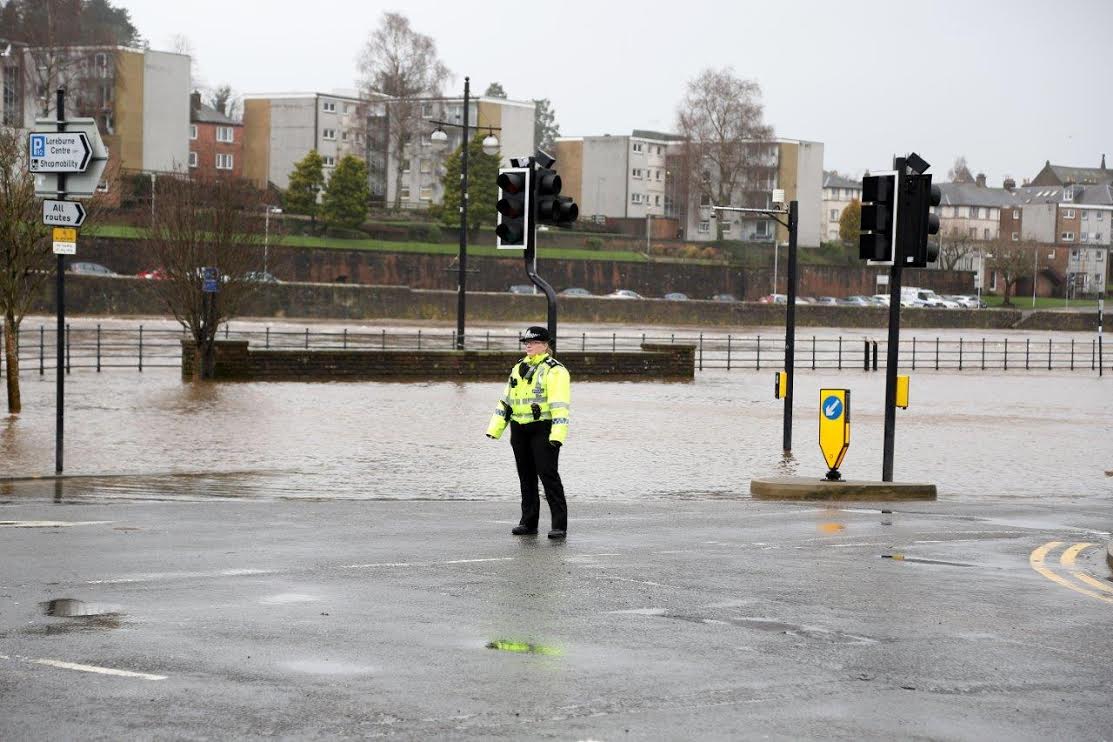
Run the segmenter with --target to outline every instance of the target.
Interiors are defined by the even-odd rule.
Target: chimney
[[[976,175],[976,186],[982,188],[986,187],[986,176],[983,172]]]
[[[1107,169],[1106,164],[1105,155],[1103,152],[1102,156],[1100,170],[1104,171]]]
[[[201,93],[195,91],[190,94],[190,105],[191,113],[195,114],[199,112],[201,108]]]
[[[1006,191],[1012,192],[1016,187],[1016,183],[1014,179],[1010,177],[1004,178],[1003,186]]]

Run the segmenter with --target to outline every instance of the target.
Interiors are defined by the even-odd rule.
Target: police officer
[[[551,515],[550,539],[564,539],[567,531],[567,505],[558,467],[560,449],[567,437],[570,407],[570,377],[566,368],[550,355],[550,334],[545,327],[530,326],[520,338],[527,355],[513,367],[502,398],[487,430],[487,436],[498,440],[509,423],[511,431],[511,442],[521,487],[522,513],[520,524],[511,530],[514,535],[532,535],[537,533],[540,512],[538,482],[539,476],[544,488]]]

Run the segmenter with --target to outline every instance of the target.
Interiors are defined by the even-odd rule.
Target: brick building
[[[201,178],[231,177],[240,179],[244,171],[244,146],[243,125],[214,108],[202,103],[200,93],[195,92],[190,95],[190,119],[188,164],[191,175]]]

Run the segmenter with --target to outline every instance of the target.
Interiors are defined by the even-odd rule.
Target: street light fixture
[[[460,222],[458,265],[458,294],[456,350],[463,350],[465,346],[466,266],[467,230],[469,141],[470,77],[465,78],[462,124],[444,121],[431,120],[437,127],[430,136],[430,145],[436,150],[443,150],[448,144],[448,135],[443,127],[449,126],[462,129],[461,164],[461,179]],[[479,127],[488,130],[488,135],[482,142],[483,153],[493,155],[500,151],[500,143],[494,133],[499,127]]]
[[[267,273],[269,245],[269,223],[271,214],[281,214],[284,212],[281,208],[265,205],[265,227],[264,250],[264,259],[263,272]]]

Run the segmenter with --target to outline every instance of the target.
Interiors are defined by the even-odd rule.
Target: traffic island
[[[933,500],[937,499],[937,489],[935,484],[873,481],[865,480],[847,480],[831,481],[816,477],[771,477],[751,479],[750,492],[755,499],[771,500],[840,501],[880,501]]]
[[[1107,550],[1106,557],[1107,563],[1110,569],[1113,570],[1113,541],[1110,541],[1107,546]]]

